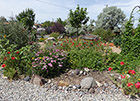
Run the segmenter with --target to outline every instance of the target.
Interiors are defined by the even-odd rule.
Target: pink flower
[[[54,66],[50,63],[47,64],[51,67],[52,67]]]
[[[129,87],[133,85],[132,83],[128,83],[127,86]]]
[[[138,90],[140,87],[140,82],[137,82],[135,85],[135,86]]]
[[[120,65],[124,65],[124,62],[120,62]]]
[[[128,70],[129,74],[133,74],[137,73],[133,70],[129,70],[129,72]]]
[[[113,69],[110,67],[109,66],[108,71],[111,71]]]
[[[62,67],[61,63],[59,66],[60,67]]]
[[[55,61],[51,60],[51,64],[52,63]]]
[[[124,77],[122,74],[121,77],[122,79],[125,78],[125,74]]]

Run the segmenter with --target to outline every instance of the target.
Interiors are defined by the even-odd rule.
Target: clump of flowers
[[[66,56],[67,58],[67,53],[62,50],[57,49],[55,50],[46,50],[45,52],[41,51],[40,51],[35,54],[35,58],[34,56],[33,59],[32,65],[34,73],[35,73],[41,76],[46,77],[49,75],[53,76],[54,75],[55,75],[59,72],[64,70],[66,63],[67,59]]]

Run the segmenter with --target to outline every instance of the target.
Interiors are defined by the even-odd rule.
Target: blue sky
[[[128,18],[131,11],[136,5],[140,4],[140,0],[0,0],[0,16],[4,16],[7,18],[8,18],[13,15],[15,16],[16,15],[21,12],[27,8],[32,8],[34,11],[36,15],[36,21],[40,22],[39,23],[43,22],[47,20],[54,20],[54,21],[59,17],[63,19],[67,19],[68,18],[69,10],[70,9],[74,10],[77,6],[78,3],[80,6],[81,7],[86,7],[88,12],[88,16],[92,19],[94,19],[96,20],[98,15],[100,14],[107,4],[110,6],[117,6],[117,7],[122,9],[127,16],[127,18]],[[58,6],[62,6],[63,7],[58,7]]]

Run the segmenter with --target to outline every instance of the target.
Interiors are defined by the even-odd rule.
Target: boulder
[[[30,83],[31,83],[41,86],[44,84],[42,77],[41,77],[38,75],[33,74],[31,78]]]
[[[97,84],[93,77],[86,77],[82,79],[80,83],[81,88],[88,89],[92,88],[96,86],[97,86]]]

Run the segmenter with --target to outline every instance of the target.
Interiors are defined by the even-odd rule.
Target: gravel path
[[[0,78],[0,101],[140,101],[138,100],[130,99],[123,95],[122,94],[121,92],[110,89],[110,92],[109,90],[108,94],[103,91],[97,94],[96,93],[94,94],[85,93],[81,91],[78,92],[78,91],[67,92],[62,90],[54,90],[53,88],[49,88],[51,89],[41,87],[22,80],[12,81],[14,82],[9,82],[9,81],[2,78]]]

